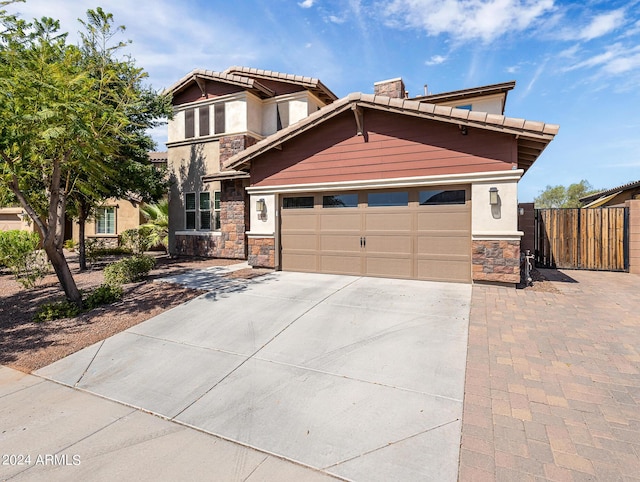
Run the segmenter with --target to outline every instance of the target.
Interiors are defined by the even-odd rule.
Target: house
[[[147,222],[140,209],[142,204],[141,199],[133,195],[123,199],[109,198],[100,207],[96,208],[95,215],[86,222],[85,229],[85,239],[103,242],[105,246],[118,246],[120,234],[129,229],[134,229]],[[162,152],[149,152],[149,161],[159,169],[167,166],[167,151]],[[71,229],[72,234],[69,238],[79,243],[79,228],[77,222],[69,222],[66,229]]]
[[[35,231],[35,227],[26,213],[21,207],[0,207],[0,231],[18,230],[29,231]]]
[[[582,208],[615,207],[622,207],[625,205],[625,201],[636,199],[640,199],[640,181],[636,181],[627,184],[599,192],[580,198],[580,202],[583,204]]]
[[[401,78],[375,83],[374,94],[354,93],[337,101],[315,78],[296,84],[300,115],[280,115],[278,93],[270,94],[260,87],[275,89],[275,83],[297,77],[260,70],[234,67],[224,72],[195,71],[172,87],[176,115],[169,129],[169,169],[177,179],[170,196],[172,227],[170,250],[175,254],[247,258],[250,264],[287,270],[464,282],[487,281],[518,283],[520,232],[517,228],[517,182],[558,132],[558,126],[503,116],[507,94],[516,84],[512,82],[408,99]],[[234,107],[238,124],[212,135],[210,119],[216,116],[218,102],[226,120]]]

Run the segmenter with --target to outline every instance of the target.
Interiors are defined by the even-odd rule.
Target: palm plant
[[[149,228],[149,241],[151,246],[162,246],[167,253],[168,251],[169,210],[168,201],[166,198],[154,204],[146,204],[141,207],[141,211],[147,222],[140,227]]]

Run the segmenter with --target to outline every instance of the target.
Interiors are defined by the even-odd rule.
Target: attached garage
[[[281,196],[281,266],[285,270],[445,281],[471,282],[471,206],[468,186],[449,186],[441,188],[418,188],[395,190],[372,190],[338,193],[317,193],[286,195]]]
[[[557,127],[480,112],[431,105],[413,101],[357,94],[334,103],[230,158],[224,167],[250,173],[250,225],[247,234],[249,263],[253,266],[268,266],[284,270],[468,283],[474,281],[518,282],[520,233],[517,228],[517,181],[557,132]]]

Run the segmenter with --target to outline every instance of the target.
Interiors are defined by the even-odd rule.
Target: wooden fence
[[[538,267],[617,271],[629,271],[628,243],[628,208],[616,208],[578,209],[536,209],[535,220],[535,262]]]

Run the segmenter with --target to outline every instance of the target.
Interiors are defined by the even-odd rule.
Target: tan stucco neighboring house
[[[250,265],[300,271],[466,282],[487,281],[518,283],[520,232],[517,227],[517,182],[558,132],[558,126],[503,116],[507,94],[516,84],[512,82],[408,99],[401,78],[375,83],[374,94],[355,93],[336,101],[326,96],[324,106],[309,102],[321,98],[311,90],[322,84],[318,80],[305,78],[308,91],[296,94],[307,100],[307,108],[295,111],[305,115],[290,116],[283,122],[278,110],[266,111],[249,107],[272,98],[255,84],[264,81],[267,88],[274,87],[267,80],[297,78],[289,75],[235,67],[223,73],[196,71],[173,86],[176,115],[169,131],[169,166],[178,181],[169,199],[174,217],[170,248],[174,254],[247,258]],[[209,133],[219,99],[228,100],[237,110],[225,105],[224,112],[242,120],[236,130],[198,139],[198,124],[203,122]],[[214,208],[216,226],[205,230],[198,223],[201,215],[210,216]],[[255,75],[243,81],[241,94],[228,85],[239,86],[235,74]],[[261,122],[260,136],[248,126]],[[180,96],[190,88],[190,96]]]
[[[605,190],[580,198],[580,202],[583,203],[583,208],[614,207],[623,207],[628,200],[640,199],[640,181],[635,181],[620,186]]]
[[[18,230],[31,231],[35,231],[34,225],[21,207],[4,207],[0,209],[0,231]]]
[[[107,246],[117,246],[120,234],[129,229],[134,229],[147,222],[140,210],[143,203],[133,195],[126,199],[109,198],[96,211],[95,216],[87,221],[85,227],[85,239],[101,241]],[[149,158],[153,165],[159,168],[166,167],[167,155],[166,151],[149,152]],[[70,238],[77,242],[79,241],[79,227],[76,221],[70,223],[72,231]]]

